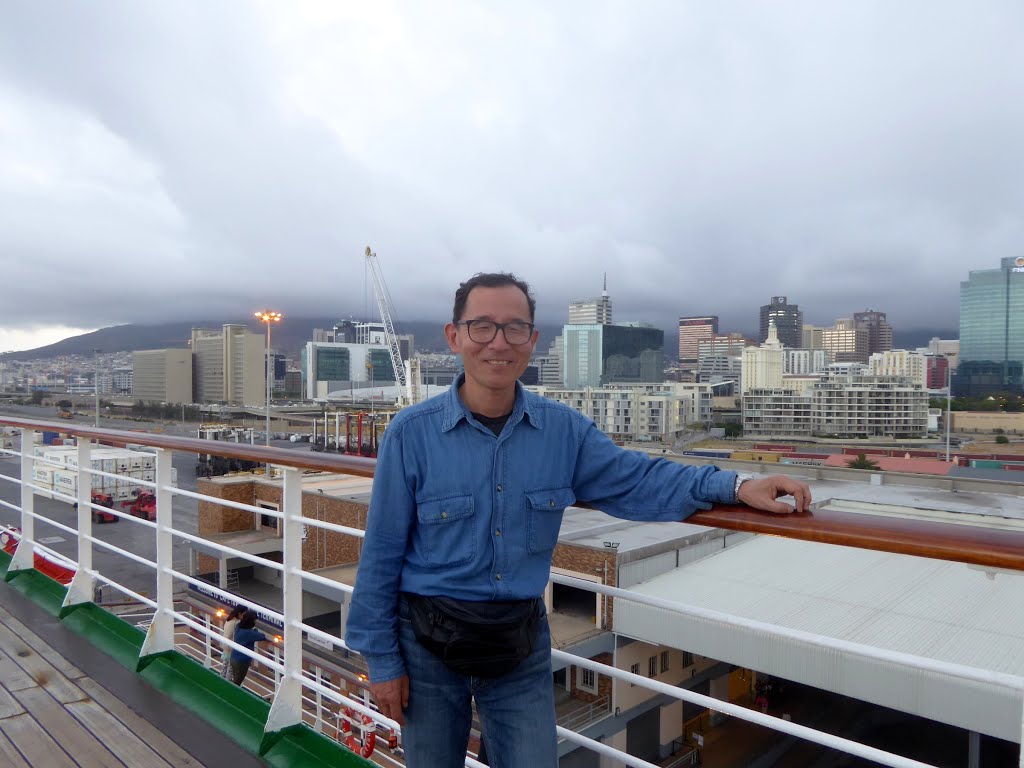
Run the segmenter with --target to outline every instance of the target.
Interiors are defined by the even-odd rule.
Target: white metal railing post
[[[212,668],[213,664],[212,643],[212,636],[208,633],[204,635],[204,666],[207,668]],[[204,624],[207,631],[212,631],[212,622],[210,614],[204,614]]]
[[[282,633],[284,664],[284,674],[275,695],[265,728],[265,736],[302,722],[302,633],[300,625],[302,618],[302,503],[301,470],[287,466],[284,470],[282,502],[283,573],[282,578],[283,606],[282,610],[284,627]]]
[[[146,657],[174,649],[173,582],[173,538],[172,533],[173,517],[172,510],[173,496],[169,489],[172,481],[172,452],[156,448],[155,496],[156,500],[156,595],[157,608],[140,652],[140,665]]]
[[[315,718],[314,729],[318,732],[322,733],[324,729],[323,708],[323,696],[320,687],[324,682],[321,667],[318,665],[314,667],[314,678],[317,686],[314,690],[315,700]]]
[[[66,593],[62,608],[62,614],[72,606],[92,601],[94,596],[93,561],[92,529],[93,523],[92,497],[91,452],[91,441],[80,437],[77,442],[77,470],[76,474],[77,490],[78,567]]]
[[[34,457],[32,453],[34,434],[33,430],[25,428],[21,430],[21,459],[20,463],[21,485],[20,489],[21,515],[20,524],[21,538],[8,569],[8,579],[17,571],[34,568],[34,548],[35,544],[34,525],[34,490],[28,485],[34,482]]]

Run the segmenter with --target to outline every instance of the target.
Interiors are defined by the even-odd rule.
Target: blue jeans
[[[495,679],[468,677],[453,671],[416,641],[406,603],[400,599],[399,622],[399,645],[410,680],[410,698],[402,734],[406,761],[409,768],[460,768],[464,766],[472,717],[471,700],[475,700],[492,768],[556,768],[558,763],[549,629],[546,615],[542,618],[533,652],[514,671]]]

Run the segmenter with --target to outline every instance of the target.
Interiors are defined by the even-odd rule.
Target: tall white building
[[[569,316],[568,323],[572,325],[612,324],[612,303],[607,288],[607,275],[605,274],[602,293],[600,297],[572,300],[569,305]]]
[[[923,388],[927,386],[927,357],[919,352],[904,350],[891,350],[872,354],[868,362],[870,374],[877,376],[900,376],[908,378],[911,382]]]
[[[741,394],[753,389],[781,389],[783,384],[784,362],[784,349],[778,338],[774,323],[769,323],[768,339],[759,347],[748,347],[743,350],[741,371],[742,385]]]
[[[788,349],[784,350],[784,373],[788,375],[798,375],[803,376],[824,373],[831,362],[831,357],[827,350],[821,349]]]

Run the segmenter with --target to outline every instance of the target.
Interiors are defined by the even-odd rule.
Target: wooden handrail
[[[959,562],[992,568],[1024,571],[1024,532],[916,518],[874,515],[827,509],[820,509],[806,513],[779,515],[755,511],[743,506],[716,505],[713,509],[699,511],[686,520],[690,523],[732,530],[787,537],[801,540]]]
[[[990,568],[1024,571],[1024,532],[906,517],[883,516],[824,509],[799,514],[779,515],[755,511],[741,506],[717,505],[712,509],[699,511],[687,519],[690,524],[785,537],[801,540],[959,562]],[[134,443],[173,450],[220,455],[252,461],[370,477],[374,474],[376,459],[361,457],[298,451],[279,448],[121,430],[114,430],[0,416],[0,424],[13,427],[52,431],[119,444]]]
[[[63,423],[57,423],[0,416],[0,425],[44,431],[56,432],[103,441],[117,445],[132,443],[173,450],[203,454],[213,454],[261,463],[282,464],[304,469],[343,473],[369,477],[373,477],[376,459],[356,456],[297,451],[288,449],[246,444],[123,430],[114,430]]]

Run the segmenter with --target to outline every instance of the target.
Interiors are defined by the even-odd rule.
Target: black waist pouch
[[[533,650],[542,614],[542,605],[539,598],[519,601],[481,602],[462,601],[444,597],[428,597],[404,592],[417,641],[454,671],[464,675],[483,678],[497,678],[514,670]]]

